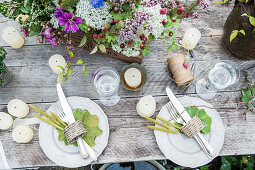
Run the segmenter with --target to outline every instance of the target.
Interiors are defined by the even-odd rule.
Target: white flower
[[[168,18],[167,17],[166,15],[161,15],[160,12],[161,7],[158,3],[158,5],[151,7],[144,7],[144,9],[142,9],[150,14],[150,20],[147,22],[153,27],[152,32],[153,36],[154,35],[156,39],[158,39],[163,31],[164,31],[164,27],[162,23],[163,20]]]
[[[80,0],[76,7],[76,16],[80,17],[83,19],[85,19],[85,23],[90,26],[95,27],[93,28],[99,29],[104,25],[111,22],[113,18],[110,12],[111,7],[105,2],[103,7],[97,8],[97,9],[92,6],[89,0]]]
[[[136,57],[140,54],[140,50],[137,46],[137,41],[139,41],[136,37],[134,40],[134,45],[133,43],[132,47],[128,46],[127,42],[126,42],[122,39],[119,38],[119,36],[115,36],[115,42],[113,42],[111,43],[112,47],[113,50],[123,54],[129,57]],[[119,46],[122,44],[124,44],[124,48],[123,49]]]
[[[50,22],[54,29],[55,27],[55,29],[59,28],[58,20],[53,13],[51,16],[51,18]]]

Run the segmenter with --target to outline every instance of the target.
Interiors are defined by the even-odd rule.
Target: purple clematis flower
[[[51,32],[52,28],[47,28],[47,30],[46,28],[44,32],[41,32],[41,34],[45,36],[46,41],[53,45],[55,48],[57,45],[56,38],[52,36]]]
[[[103,7],[104,5],[104,0],[90,0],[90,2],[94,8],[99,8],[100,6]]]
[[[54,13],[56,18],[60,18],[64,16],[64,12],[60,7],[56,7],[55,12]]]
[[[64,31],[66,31],[68,34],[71,30],[74,33],[78,31],[79,29],[78,25],[76,24],[81,24],[83,23],[80,17],[74,17],[73,19],[73,14],[71,13],[64,13],[63,17],[59,18],[58,21],[60,26],[65,26]]]

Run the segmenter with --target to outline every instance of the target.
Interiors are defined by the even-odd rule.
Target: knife
[[[167,87],[166,90],[166,92],[170,100],[174,106],[181,116],[181,117],[185,123],[186,123],[191,120],[191,118],[187,111],[185,109],[176,97],[169,87]],[[202,149],[209,158],[212,159],[216,156],[213,148],[199,132],[199,133],[194,136],[195,139],[201,147]]]
[[[75,122],[75,118],[74,118],[72,110],[66,98],[62,88],[60,84],[58,82],[57,87],[57,91],[60,102],[64,113],[65,113],[66,117],[65,119],[69,122],[66,123],[70,124]],[[82,159],[83,158],[85,158],[89,155],[92,160],[97,160],[97,158],[96,154],[92,148],[81,138],[83,137],[79,137],[78,136],[77,141],[80,151]]]

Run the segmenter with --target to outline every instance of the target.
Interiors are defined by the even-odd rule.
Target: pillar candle
[[[150,95],[146,96],[145,96],[141,98],[137,104],[137,107],[136,108],[139,115],[143,117],[147,116],[148,117],[152,116],[154,114],[156,110],[156,102],[154,98]]]
[[[18,126],[13,130],[12,135],[13,140],[17,142],[18,143],[27,143],[31,141],[33,137],[33,131],[30,127],[23,125],[25,126]]]
[[[7,106],[8,112],[12,115],[16,117],[21,118],[25,117],[29,112],[29,106],[24,102],[18,99],[14,99],[10,101]]]
[[[183,38],[182,41],[182,47],[188,50],[190,50],[194,49],[201,37],[201,33],[198,29],[194,28],[189,28],[185,33]]]
[[[56,54],[52,56],[51,57],[49,60],[49,64],[54,73],[58,74],[59,75],[61,73],[63,73],[63,70],[61,69],[62,66],[65,70],[64,74],[65,72],[66,74],[67,64],[65,59],[62,55]],[[61,67],[59,67],[60,65]]]
[[[24,39],[20,33],[15,29],[11,27],[6,27],[8,28],[5,28],[2,34],[2,37],[4,41],[13,48],[17,49],[22,47],[24,44]]]
[[[142,75],[140,71],[141,70],[139,70],[136,68],[129,68],[124,74],[124,78],[127,85],[132,88],[137,88],[142,82]]]
[[[0,112],[0,130],[5,130],[9,129],[12,125],[13,123],[13,119],[9,114],[2,112]]]

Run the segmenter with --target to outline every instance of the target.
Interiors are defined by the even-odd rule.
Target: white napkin
[[[0,169],[10,169],[10,168],[7,161],[3,148],[1,141],[0,139]]]

